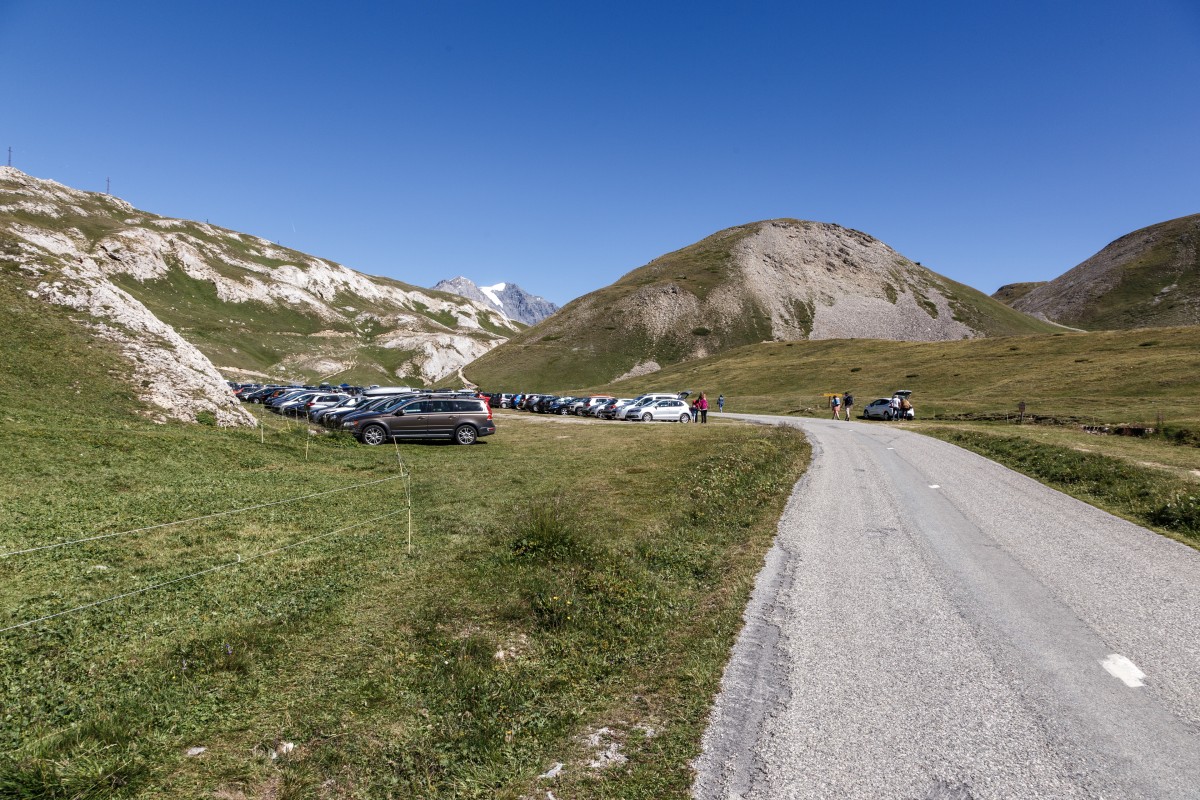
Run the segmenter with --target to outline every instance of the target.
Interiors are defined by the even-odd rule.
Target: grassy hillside
[[[714,338],[713,329],[698,327],[656,338],[646,334],[636,311],[627,302],[640,290],[673,283],[697,298],[706,298],[711,290],[729,280],[732,268],[730,248],[749,234],[750,228],[733,228],[661,257],[622,276],[617,282],[570,302],[550,318],[520,334],[470,364],[463,372],[475,383],[485,387],[550,386],[584,386],[625,373],[639,363],[652,360],[664,365],[684,359],[699,336]],[[763,310],[750,305],[733,322],[732,329],[716,334],[731,342],[742,343],[770,338],[770,331]]]
[[[729,228],[629,272],[613,284],[573,301],[551,318],[472,362],[464,371],[479,386],[514,389],[523,387],[566,388],[605,383],[651,361],[662,367],[753,344],[780,339],[801,340],[814,336],[822,314],[832,314],[843,300],[854,308],[840,324],[848,330],[868,327],[874,314],[859,302],[865,297],[890,313],[908,302],[914,319],[874,334],[880,338],[959,338],[965,335],[1000,336],[1050,332],[1061,329],[1013,310],[979,292],[914,264],[865,234],[836,226],[795,220],[774,220]],[[818,241],[808,250],[787,243],[818,229],[834,242]],[[959,324],[952,334],[929,334],[926,329],[948,323],[948,318]],[[761,248],[747,247],[753,241],[768,241]]]
[[[1180,328],[996,338],[951,342],[885,342],[873,340],[814,341],[758,344],[603,387],[626,396],[645,388],[686,389],[726,395],[729,410],[786,413],[825,413],[822,393],[853,391],[860,406],[903,387],[914,391],[913,399],[922,416],[1003,418],[1017,413],[1017,402],[1025,400],[1029,415],[1115,422],[1154,422],[1159,412],[1170,422],[1200,422],[1200,327]]]
[[[1120,279],[1116,287],[1102,295],[1089,309],[1069,321],[1089,329],[1129,328],[1178,324],[1196,324],[1200,319],[1200,214],[1163,223],[1156,232],[1156,239],[1151,246],[1123,265]]]
[[[0,340],[0,350],[3,354],[4,380],[0,381],[0,418],[7,424],[30,419],[54,419],[69,427],[84,425],[98,414],[109,420],[136,420],[136,410],[142,409],[132,388],[122,378],[130,369],[113,344],[91,334],[69,309],[49,306],[27,295],[33,283],[5,257],[5,251],[14,244],[0,233]]]
[[[936,276],[935,282],[951,300],[955,318],[988,336],[1013,336],[1042,333],[1053,333],[1061,330],[1060,326],[1052,325],[1004,305],[976,289],[942,276]]]
[[[458,296],[357,273],[342,266],[251,236],[205,223],[159,217],[108,195],[83,192],[0,166],[0,231],[26,264],[41,271],[45,280],[111,281],[184,336],[230,377],[264,376],[280,380],[291,379],[423,384],[436,380],[517,330],[508,320]],[[447,361],[438,351],[455,353]]]
[[[1009,306],[1038,287],[1044,285],[1047,281],[1037,281],[1033,282],[1022,282],[1009,284],[1002,286],[990,296],[994,299]]]
[[[1144,228],[1117,239],[1091,258],[1050,282],[1013,301],[1018,309],[1040,313],[1065,324],[1092,330],[1141,328],[1200,324],[1200,214],[1172,220]]]

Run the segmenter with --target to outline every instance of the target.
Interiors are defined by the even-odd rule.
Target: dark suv
[[[445,398],[421,397],[411,400],[389,412],[357,418],[350,421],[352,434],[365,445],[379,445],[393,439],[430,439],[447,438],[459,444],[471,445],[480,437],[493,434],[496,429],[490,408],[486,401],[475,398]]]

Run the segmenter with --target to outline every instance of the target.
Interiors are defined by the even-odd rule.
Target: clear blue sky
[[[102,191],[109,176],[113,193],[155,214],[212,221],[380,275],[426,286],[461,273],[483,284],[509,279],[560,304],[604,285],[651,259],[733,224],[784,216],[835,222],[865,231],[939,272],[988,292],[1009,281],[1051,279],[1134,228],[1200,211],[1200,2],[1193,0],[986,2],[610,2],[563,0],[543,2],[57,2],[0,0],[0,158],[12,146],[14,167],[79,188]]]

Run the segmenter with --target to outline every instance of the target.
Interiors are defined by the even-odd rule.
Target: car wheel
[[[652,422],[653,420],[652,414],[648,412],[641,414],[640,421]]]
[[[566,416],[570,414],[570,413],[569,409],[565,408],[561,408],[559,414],[560,412],[560,415]]]
[[[361,431],[361,439],[364,444],[371,446],[376,446],[384,443],[388,440],[387,432],[383,426],[377,425],[370,425]]]
[[[471,445],[475,443],[478,437],[476,429],[470,425],[461,425],[454,431],[454,439],[456,443],[463,445]]]
[[[691,423],[691,414],[681,414],[679,418],[679,423]]]

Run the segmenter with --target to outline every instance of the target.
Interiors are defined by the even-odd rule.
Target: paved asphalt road
[[[797,485],[758,583],[710,722],[693,790],[695,798],[1200,798],[1200,552],[1102,512],[960,448],[903,430],[903,424],[742,416],[747,419],[801,425],[814,445],[812,469]]]

